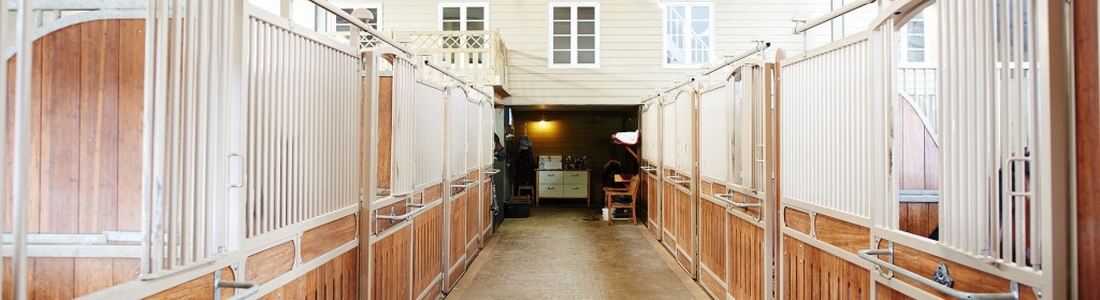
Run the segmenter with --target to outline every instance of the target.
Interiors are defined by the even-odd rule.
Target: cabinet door
[[[563,171],[538,171],[538,183],[540,186],[547,185],[559,185],[563,183]]]
[[[587,185],[588,181],[588,171],[563,171],[564,183],[568,185]]]
[[[562,186],[563,190],[563,197],[568,198],[586,198],[588,194],[587,184],[568,184]]]
[[[563,185],[557,184],[540,184],[539,187],[538,197],[543,198],[559,198],[563,197]]]

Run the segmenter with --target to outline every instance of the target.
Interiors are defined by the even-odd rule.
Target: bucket
[[[603,208],[602,211],[602,220],[608,220],[609,216],[609,213],[608,208]]]

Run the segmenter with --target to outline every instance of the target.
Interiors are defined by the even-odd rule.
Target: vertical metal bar
[[[0,159],[6,160],[9,146],[14,147],[19,144],[14,142],[9,145],[8,140],[8,133],[15,128],[8,128],[8,113],[15,109],[9,109],[9,104],[18,100],[17,98],[9,99],[8,88],[8,63],[6,59],[0,62],[0,104],[0,126],[4,126],[4,130],[0,131]],[[0,49],[9,49],[9,38],[7,20],[0,23]],[[0,171],[0,197],[7,198],[9,194],[8,185],[8,170]],[[9,217],[7,216],[6,205],[0,205],[0,224],[5,224]],[[0,0],[0,14],[7,16],[9,12],[8,7],[9,1],[5,0]],[[0,270],[4,270],[4,261],[0,258]],[[0,291],[4,291],[4,285],[3,280],[0,280]],[[11,177],[21,175],[13,172]]]
[[[27,240],[29,188],[28,184],[29,178],[30,139],[31,131],[31,90],[33,47],[32,35],[34,27],[30,0],[23,0],[17,5],[16,18],[15,44],[17,52],[15,59],[15,98],[14,127],[13,174],[13,208],[12,215],[14,242],[14,249],[12,259],[13,295],[14,299],[26,299],[28,294],[27,287]],[[5,64],[4,73],[8,71]]]
[[[942,212],[939,217],[941,241],[945,242],[950,245],[955,245],[954,228],[958,228],[954,223],[957,210],[953,204],[958,197],[956,188],[952,183],[956,173],[953,164],[955,155],[953,142],[945,142],[954,140],[953,136],[955,104],[946,101],[954,98],[953,72],[949,72],[947,68],[954,60],[952,55],[942,55],[937,65],[939,70],[944,70],[944,79],[937,83],[942,86],[940,100],[945,115],[941,122],[945,125],[941,137],[945,141],[940,152],[939,162],[941,173],[938,182],[943,195],[940,199],[940,205]],[[954,41],[949,30],[953,23],[950,7],[941,1],[935,4],[941,15],[941,21],[938,27],[940,40],[939,53],[949,53]]]

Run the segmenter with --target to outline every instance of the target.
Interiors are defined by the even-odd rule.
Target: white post
[[[29,178],[31,119],[31,89],[33,46],[32,35],[34,18],[30,0],[22,0],[17,7],[15,44],[17,47],[16,70],[14,126],[13,177],[13,209],[12,214],[13,220],[14,252],[12,257],[13,295],[14,299],[26,299],[28,295],[27,286],[27,240],[29,188],[28,183]]]

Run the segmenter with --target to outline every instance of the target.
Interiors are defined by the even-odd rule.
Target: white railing
[[[465,77],[468,82],[473,85],[500,86],[506,87],[508,82],[508,52],[501,38],[499,31],[393,31],[392,35],[406,41],[409,48],[427,57],[433,63],[447,68]]]
[[[784,188],[784,200],[799,200],[860,217],[870,218],[871,202],[886,198],[888,166],[885,115],[884,103],[873,96],[871,71],[872,67],[870,32],[865,32],[814,50],[804,56],[794,57],[783,62],[781,93],[784,97],[782,113],[780,117],[781,156],[785,161],[782,165],[782,184]]]
[[[392,128],[392,160],[390,164],[391,172],[391,194],[396,195],[407,195],[413,191],[416,179],[416,139],[411,137],[416,137],[416,109],[414,105],[417,98],[416,92],[417,78],[417,64],[399,55],[389,56],[393,67],[392,92],[392,116],[391,120]]]
[[[1036,200],[1034,181],[1038,176],[1031,152],[1038,151],[1037,108],[1041,100],[1038,93],[1040,74],[1028,67],[1039,60],[1039,29],[1035,18],[1037,1],[1029,0],[991,2],[981,6],[959,2],[938,3],[942,17],[941,44],[943,49],[968,49],[945,57],[940,63],[942,78],[939,84],[941,113],[940,126],[944,129],[941,135],[941,242],[966,254],[997,261],[1007,266],[1023,269],[1038,268],[1041,246],[1040,208],[1047,204]]]
[[[360,122],[360,73],[361,65],[358,51],[353,47],[337,44],[319,34],[294,29],[283,19],[253,8],[248,24],[248,111],[246,163],[246,237],[255,237],[356,204],[359,200],[358,165],[358,126],[346,126]]]
[[[657,99],[650,99],[647,103],[643,104],[641,115],[641,127],[639,131],[641,143],[641,157],[650,163],[659,165],[660,157],[660,125],[659,121],[660,115],[660,105]]]
[[[444,101],[444,94],[443,90],[429,84],[418,83],[417,94],[414,105],[417,130],[415,137],[417,144],[415,151],[417,152],[417,189],[425,188],[426,186],[439,183],[443,179],[444,154],[443,147],[445,125],[442,121],[445,117],[444,113],[446,106]]]

